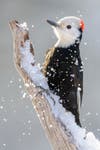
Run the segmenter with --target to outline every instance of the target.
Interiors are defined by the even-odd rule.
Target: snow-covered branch
[[[36,65],[34,55],[34,50],[31,42],[29,38],[28,28],[26,23],[20,24],[16,21],[11,21],[10,23],[10,27],[13,35],[14,49],[14,60],[16,67],[23,79],[25,83],[25,85],[29,94],[33,100],[32,102],[35,109],[42,125],[46,134],[48,138],[51,143],[53,149],[56,150],[77,150],[75,149],[82,150],[100,150],[100,143],[91,132],[87,133],[86,134],[86,130],[76,125],[74,116],[69,112],[66,112],[65,110],[59,102],[59,97],[51,93],[48,86],[47,81],[43,74],[42,73],[40,65]]]

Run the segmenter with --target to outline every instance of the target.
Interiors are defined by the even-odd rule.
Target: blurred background
[[[28,0],[0,0],[0,150],[49,150],[51,149],[38,119],[35,113],[32,105],[30,100],[25,91],[23,83],[14,66],[13,59],[13,49],[12,36],[9,27],[8,22],[13,19],[15,19],[21,22],[25,21],[28,23],[30,30],[30,35],[35,48],[36,58],[38,62],[42,63],[44,59],[45,53],[47,49],[53,46],[56,41],[56,37],[53,33],[52,28],[46,23],[46,19],[58,20],[65,16],[71,16],[73,15],[84,19],[85,25],[85,30],[81,44],[81,54],[84,64],[84,94],[83,103],[81,111],[81,120],[84,128],[94,133],[96,137],[100,139],[100,77],[100,1],[98,0],[93,1],[89,0],[80,1],[80,0],[75,1],[75,0]],[[34,25],[34,28],[31,26]]]

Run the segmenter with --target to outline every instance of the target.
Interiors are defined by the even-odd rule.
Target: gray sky
[[[41,63],[43,62],[44,56],[47,49],[53,46],[56,41],[56,37],[53,33],[52,28],[46,23],[46,19],[50,19],[57,20],[63,17],[72,15],[83,18],[85,25],[85,30],[81,44],[80,51],[81,49],[81,55],[83,59],[84,65],[84,96],[83,103],[81,111],[81,118],[83,126],[87,128],[89,131],[93,131],[100,140],[100,99],[100,86],[100,38],[100,1],[98,0],[93,1],[89,0],[83,0],[85,1],[77,0],[60,0],[62,1],[54,0],[17,0],[18,1],[10,0],[0,0],[0,34],[1,38],[0,43],[0,77],[0,114],[0,150],[42,150],[50,150],[50,147],[47,141],[43,131],[41,127],[37,117],[33,109],[31,102],[27,96],[23,100],[22,96],[25,90],[22,82],[20,82],[19,76],[15,69],[13,62],[13,55],[12,38],[11,33],[9,29],[8,22],[13,19],[15,19],[21,22],[26,21],[29,25],[31,34],[31,38],[33,43],[35,47],[36,59]],[[31,27],[33,23],[35,27],[33,30]]]

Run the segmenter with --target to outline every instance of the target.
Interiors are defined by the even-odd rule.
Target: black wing
[[[77,88],[77,101],[79,108],[82,103],[83,91],[83,67],[82,62],[79,54],[76,60],[76,63],[74,67],[74,72],[75,78],[74,79],[74,83]]]

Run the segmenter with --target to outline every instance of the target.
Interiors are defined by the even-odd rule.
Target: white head
[[[58,41],[55,46],[58,47],[56,46],[63,47],[67,47],[73,44],[77,41],[80,42],[83,30],[84,30],[84,22],[79,18],[71,16],[72,17],[65,17],[59,20],[57,23],[49,20],[46,21],[50,24],[51,24],[54,30],[54,32],[58,39]]]

